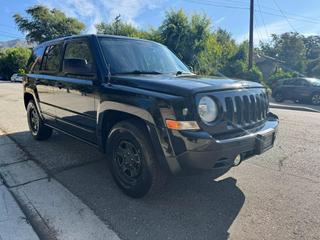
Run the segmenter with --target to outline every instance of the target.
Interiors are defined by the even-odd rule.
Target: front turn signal
[[[192,121],[179,121],[168,119],[167,118],[166,123],[167,128],[175,130],[198,130],[200,129],[197,123],[198,122]]]

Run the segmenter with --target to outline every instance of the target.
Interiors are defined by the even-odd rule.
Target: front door
[[[293,89],[292,93],[294,98],[298,100],[304,100],[309,98],[311,93],[311,83],[304,79],[296,79],[295,84],[296,87]]]
[[[55,84],[54,89],[56,113],[58,127],[74,135],[93,143],[96,143],[96,114],[95,101],[97,101],[97,74],[96,67],[90,47],[89,42],[85,39],[76,39],[66,41],[64,45],[64,54],[62,62],[62,71]]]
[[[53,87],[56,83],[56,78],[59,73],[60,69],[60,64],[62,53],[63,42],[59,43],[55,43],[46,47],[41,66],[37,74],[31,74],[35,82],[39,99],[40,108],[43,115],[47,122],[54,124],[55,115],[56,115],[55,111],[54,102],[55,100],[54,87]]]

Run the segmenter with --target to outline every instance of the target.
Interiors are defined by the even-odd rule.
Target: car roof
[[[43,42],[36,46],[35,48],[51,45],[55,43],[58,43],[67,40],[81,38],[90,38],[94,37],[101,38],[106,38],[121,39],[134,40],[139,41],[152,42],[158,44],[160,43],[145,39],[136,38],[124,36],[115,35],[99,34],[82,34],[80,35],[73,35],[59,38]]]

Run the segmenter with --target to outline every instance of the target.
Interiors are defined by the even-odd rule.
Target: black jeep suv
[[[273,146],[278,122],[278,117],[269,112],[266,90],[258,83],[220,78],[204,78],[191,73],[185,65],[165,46],[151,41],[115,36],[97,35],[84,35],[63,38],[43,43],[36,47],[29,62],[29,71],[24,80],[24,101],[31,133],[36,140],[43,140],[50,137],[53,129],[60,131],[97,147],[106,154],[113,177],[120,188],[129,196],[140,197],[161,187],[167,175],[221,168],[227,169],[254,155],[262,153]]]
[[[303,78],[302,77],[298,78],[282,79],[274,83],[272,87],[273,88],[272,95],[277,102],[281,102],[285,100],[290,100],[303,102],[304,101],[309,102],[315,105],[320,105],[320,80],[315,78]]]

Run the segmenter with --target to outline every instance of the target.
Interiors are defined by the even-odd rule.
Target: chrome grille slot
[[[241,92],[236,92],[230,96],[224,97],[225,107],[225,119],[227,122],[227,126],[235,128],[239,128],[255,124],[264,120],[267,116],[268,104],[267,97],[265,93],[260,91],[258,92],[250,93],[250,91],[245,91]]]
[[[225,98],[226,106],[226,113],[227,125],[232,126],[234,123],[234,111],[235,113],[234,104],[232,98],[228,97]]]
[[[250,104],[248,96],[243,96],[243,102],[244,106],[243,108],[244,112],[243,110],[244,114],[244,119],[245,123],[249,123],[251,122],[250,115]]]
[[[243,120],[243,110],[242,101],[240,97],[238,96],[236,96],[235,99],[237,114],[236,113],[237,117],[237,124],[241,125]]]

